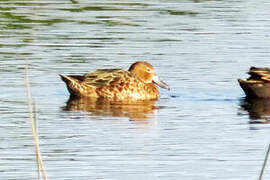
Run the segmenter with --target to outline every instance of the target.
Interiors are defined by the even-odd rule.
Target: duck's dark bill
[[[153,82],[162,88],[169,90],[170,90],[170,87],[164,82],[160,80],[158,76],[156,76],[153,78]]]

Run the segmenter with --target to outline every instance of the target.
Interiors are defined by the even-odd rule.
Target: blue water
[[[140,1],[112,1],[108,0],[98,1],[73,0],[45,1],[5,1],[0,2],[0,115],[1,119],[0,132],[0,180],[23,179],[37,179],[36,162],[28,111],[24,77],[24,66],[28,64],[32,95],[36,106],[42,155],[49,179],[65,180],[84,179],[104,179],[109,180],[124,179],[199,179],[222,179],[237,180],[258,178],[269,141],[269,133],[270,127],[268,123],[270,112],[266,102],[246,102],[244,94],[235,79],[248,77],[245,73],[250,66],[269,66],[270,24],[270,4],[267,0],[211,1],[204,0],[168,1],[158,0]],[[57,74],[81,74],[103,68],[128,68],[132,63],[139,60],[148,61],[155,67],[161,79],[170,85],[171,91],[161,90],[161,100],[145,105],[117,107],[113,106],[92,106],[85,109],[68,103],[69,95],[64,84]],[[266,167],[265,179],[270,178],[270,173]]]

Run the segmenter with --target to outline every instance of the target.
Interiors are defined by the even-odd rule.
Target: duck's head
[[[130,66],[129,71],[136,74],[140,79],[146,83],[152,83],[156,84],[162,88],[164,88],[168,90],[170,90],[169,86],[167,84],[160,80],[153,66],[147,62],[141,61],[139,61],[134,63]]]

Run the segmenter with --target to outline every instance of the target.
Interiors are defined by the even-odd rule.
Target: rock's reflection
[[[241,107],[245,109],[244,110],[248,111],[250,118],[250,123],[270,123],[270,99],[251,98],[250,98],[245,98],[241,103]]]
[[[124,101],[118,102],[105,100],[100,98],[83,98],[73,97],[71,96],[68,101],[66,106],[64,108],[65,110],[72,111],[85,111],[90,112],[94,115],[103,116],[124,117],[127,117],[131,119],[129,120],[146,120],[154,118],[154,115],[156,110],[162,108],[157,106],[156,105],[156,101]]]

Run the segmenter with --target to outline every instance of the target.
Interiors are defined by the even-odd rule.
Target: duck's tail
[[[95,96],[94,88],[89,86],[86,84],[82,82],[82,80],[83,76],[70,76],[59,74],[59,75],[64,82],[66,83],[68,91],[69,91],[71,95],[76,96]]]
[[[69,91],[71,95],[81,96],[80,95],[80,90],[81,88],[80,81],[70,76],[59,74],[59,75],[64,82],[66,83],[68,91]]]

